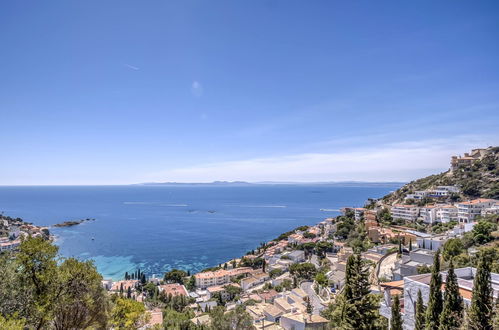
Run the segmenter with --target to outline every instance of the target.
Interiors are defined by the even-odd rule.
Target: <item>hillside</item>
[[[402,202],[407,195],[422,190],[434,188],[437,186],[458,186],[462,193],[453,195],[448,198],[452,201],[455,201],[478,197],[487,198],[499,199],[499,147],[490,147],[486,149],[487,153],[483,158],[474,160],[470,165],[461,165],[456,169],[433,175],[410,182],[394,192],[383,197],[383,203],[390,204]],[[432,202],[427,200],[424,202]]]

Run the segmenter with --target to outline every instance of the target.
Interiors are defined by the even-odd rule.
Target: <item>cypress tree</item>
[[[409,242],[409,251],[412,251],[412,239],[410,239]]]
[[[308,314],[312,314],[313,310],[313,308],[310,301],[310,298],[306,297],[306,311]]]
[[[474,280],[471,305],[468,313],[469,329],[492,330],[493,328],[492,324],[493,320],[493,309],[494,309],[491,283],[490,266],[491,261],[489,257],[482,252]]]
[[[128,272],[125,272],[125,280],[128,280],[129,278]]]
[[[393,302],[391,308],[391,318],[390,329],[393,330],[402,330],[403,328],[402,324],[403,322],[400,311],[400,304],[399,295],[396,295],[393,300]]]
[[[446,280],[444,298],[443,307],[443,311],[440,317],[440,323],[439,330],[446,330],[457,329],[461,326],[462,322],[464,305],[463,304],[463,300],[459,293],[459,288],[456,273],[455,275],[452,259],[451,259],[447,276]]]
[[[442,283],[442,278],[440,272],[440,252],[438,249],[434,257],[434,263],[432,269],[430,284],[430,288],[429,299],[427,308],[426,313],[426,329],[431,330],[438,329],[439,325],[440,315],[442,312],[443,305],[441,289]]]
[[[127,290],[127,298],[130,299],[131,297],[131,287],[129,286]]]
[[[377,323],[379,320],[379,298],[370,293],[369,274],[368,269],[364,264],[359,254],[357,253],[348,258],[346,267],[345,284],[342,294],[338,298],[337,302],[332,308],[330,315],[334,328],[349,329],[378,329]]]
[[[421,290],[418,290],[418,292],[416,304],[415,325],[415,330],[424,330],[425,328],[425,309],[422,297]]]

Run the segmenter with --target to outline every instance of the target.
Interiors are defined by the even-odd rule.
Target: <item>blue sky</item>
[[[468,148],[499,144],[499,3],[495,1],[90,1],[58,1],[5,1],[0,3],[0,139],[1,143],[0,184],[115,184],[154,181],[206,181],[219,180],[274,181],[408,180],[448,168],[450,154],[466,152]]]

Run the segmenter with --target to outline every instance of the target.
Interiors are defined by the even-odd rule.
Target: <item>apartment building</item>
[[[416,206],[412,205],[396,204],[391,209],[391,214],[394,219],[401,219],[407,221],[414,221],[418,218],[419,212],[419,208]]]
[[[461,223],[468,223],[472,222],[477,216],[481,215],[482,210],[490,208],[498,202],[498,201],[491,199],[475,199],[475,200],[464,202],[457,203],[456,205],[458,209],[458,221]]]
[[[438,208],[436,206],[432,205],[426,205],[426,206],[419,208],[419,217],[423,222],[428,224],[432,224],[437,222],[437,212]]]
[[[196,287],[204,289],[211,286],[218,286],[230,283],[231,279],[241,275],[246,276],[254,271],[249,267],[242,267],[229,270],[225,270],[221,269],[216,271],[212,271],[199,273],[195,275]]]
[[[437,222],[447,223],[453,221],[458,221],[458,209],[456,206],[452,205],[448,204],[450,205],[440,205],[437,210],[436,213]]]

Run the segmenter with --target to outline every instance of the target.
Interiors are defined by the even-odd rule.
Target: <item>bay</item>
[[[138,268],[150,275],[160,275],[174,267],[195,272],[240,256],[264,242],[301,225],[312,225],[328,217],[338,215],[342,206],[362,206],[367,198],[379,198],[402,185],[388,182],[387,184],[267,184],[239,185],[139,185],[103,186],[0,186],[0,211],[9,216],[18,217],[38,225],[51,225],[69,220],[92,218],[97,219],[76,226],[50,229],[58,237],[56,242],[63,256],[84,259],[93,259],[98,269],[105,278],[120,279],[126,271],[133,271]]]

